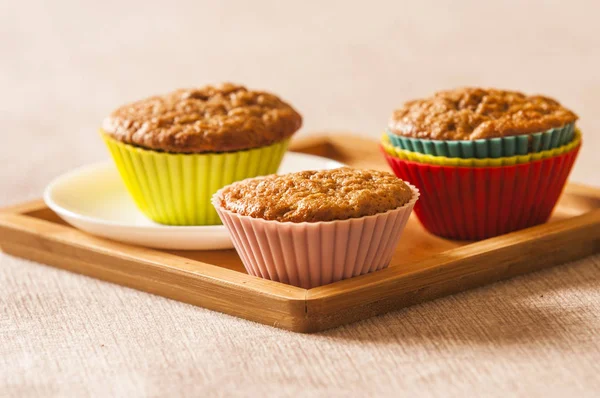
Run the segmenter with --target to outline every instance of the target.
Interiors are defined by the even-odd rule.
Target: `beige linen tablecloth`
[[[496,86],[550,94],[579,113],[585,144],[571,179],[599,186],[600,72],[599,2],[593,1],[550,2],[539,0],[526,2],[440,1],[299,2],[235,1],[140,2],[92,1],[29,2],[5,2],[0,5],[0,160],[0,206],[40,197],[47,181],[73,167],[109,158],[95,131],[104,115],[120,103],[176,87],[230,80],[273,90],[294,104],[306,116],[302,134],[325,130],[360,133],[377,138],[394,106],[408,99],[458,85]],[[314,396],[459,396],[469,394],[492,396],[597,396],[600,391],[600,256],[442,299],[316,335],[294,334],[0,254],[0,396]]]

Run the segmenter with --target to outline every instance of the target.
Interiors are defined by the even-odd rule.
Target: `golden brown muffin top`
[[[493,89],[471,88],[461,88],[435,93],[432,97],[406,102],[404,106],[394,112],[388,125],[390,132],[403,136],[427,139],[448,140],[470,140],[526,134],[545,131],[552,128],[564,126],[577,120],[577,115],[562,106],[555,100],[540,95],[528,96],[519,92]]]
[[[344,167],[336,169],[320,171],[305,171],[282,175],[273,175],[248,179],[234,183],[222,190],[219,199],[222,207],[228,210],[241,215],[283,222],[312,222],[342,220],[378,214],[403,206],[411,200],[413,193],[410,187],[391,173],[371,170],[362,170]]]
[[[249,90],[242,86],[226,83],[219,86],[208,86],[190,89],[180,89],[162,96],[155,96],[120,107],[104,120],[103,131],[121,142],[154,150],[177,153],[191,153],[235,151],[267,146],[289,137],[301,127],[302,117],[289,105],[274,95],[266,92]]]

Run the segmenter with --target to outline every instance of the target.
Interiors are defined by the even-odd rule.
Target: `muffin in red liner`
[[[464,167],[444,166],[425,164],[399,159],[382,151],[388,163],[398,177],[416,186],[422,193],[421,199],[415,204],[415,213],[424,227],[433,234],[443,237],[460,240],[478,240],[492,237],[543,223],[548,220],[566,182],[580,148],[581,144],[572,150],[561,155],[532,162],[509,166],[491,167]]]

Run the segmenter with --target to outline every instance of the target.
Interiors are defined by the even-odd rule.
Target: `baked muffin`
[[[290,138],[301,127],[302,118],[291,106],[274,95],[266,92],[249,90],[243,86],[227,83],[221,85],[179,90],[160,96],[156,96],[122,106],[110,114],[103,122],[101,132],[128,189],[140,209],[150,218],[158,223],[174,225],[204,225],[219,224],[219,218],[210,204],[210,198],[218,189],[235,181],[250,177],[276,173]]]
[[[268,146],[287,139],[301,127],[302,117],[289,105],[274,95],[266,92],[249,90],[242,86],[227,83],[216,87],[210,86],[191,89],[180,89],[162,96],[155,96],[120,107],[104,120],[103,131],[114,139],[124,143],[161,152],[181,153],[231,152]]]
[[[381,145],[383,154],[396,176],[411,182],[424,194],[414,211],[422,224],[429,232],[442,237],[459,240],[481,240],[540,224],[548,220],[565,184],[581,145],[581,133],[573,131],[577,116],[554,100],[543,96],[527,96],[519,92],[476,88],[462,88],[454,90],[438,92],[433,97],[409,102],[394,112]]]
[[[577,115],[553,99],[537,95],[529,96],[516,91],[475,88],[460,88],[437,92],[432,97],[410,101],[394,111],[388,125],[388,135],[393,144],[407,150],[438,156],[476,158],[511,156],[551,149],[568,143],[573,137],[574,126]]]
[[[343,168],[319,171],[307,171],[276,176],[256,177],[234,183],[219,190],[213,197],[212,202],[231,235],[235,246],[249,274],[305,288],[319,286],[384,268],[389,264],[397,243],[419,195],[418,190],[387,172]]]

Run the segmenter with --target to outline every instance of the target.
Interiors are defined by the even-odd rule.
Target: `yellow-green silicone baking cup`
[[[544,151],[522,155],[494,158],[471,158],[467,159],[463,158],[453,158],[441,156],[434,156],[406,150],[393,146],[390,142],[387,134],[383,134],[381,142],[382,146],[387,153],[400,159],[426,164],[446,166],[471,167],[487,167],[515,165],[552,157],[565,153],[576,147],[581,142],[581,133],[577,128],[574,134],[574,138],[567,144],[556,148]]]
[[[264,147],[242,151],[218,153],[186,154],[176,154],[152,151],[122,143],[105,134],[101,133],[128,191],[139,209],[149,218],[158,223],[170,225],[211,225],[222,224],[211,202],[211,198],[216,191],[228,184],[251,177],[276,173],[289,144],[289,139]]]

